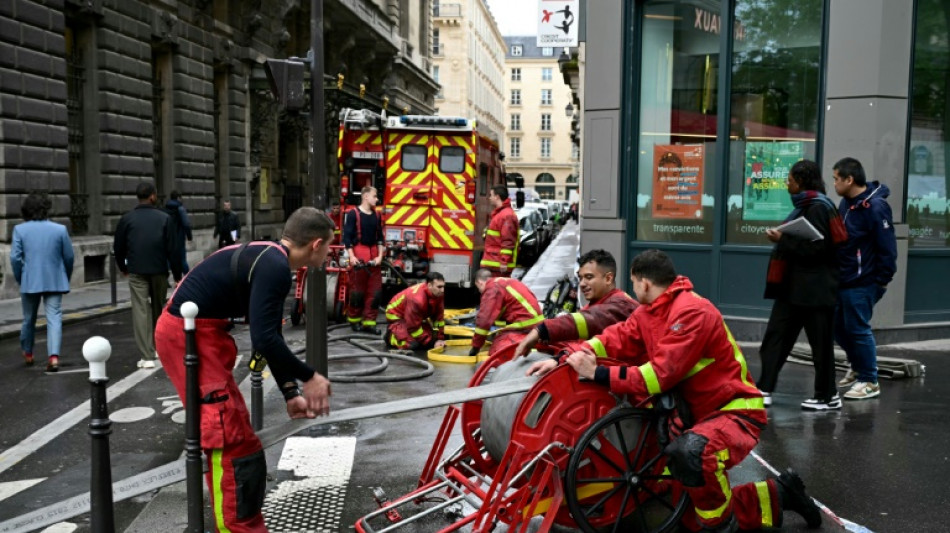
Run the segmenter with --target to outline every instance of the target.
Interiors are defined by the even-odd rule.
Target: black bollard
[[[181,307],[181,313],[184,319],[185,345],[185,353],[184,357],[186,373],[185,397],[186,421],[185,426],[186,482],[188,517],[187,533],[204,533],[203,521],[204,517],[203,502],[203,461],[200,440],[200,392],[198,376],[199,364],[196,343],[196,326],[195,319],[198,313],[198,307],[192,302],[185,302]]]
[[[117,272],[118,266],[116,265],[114,251],[110,250],[110,277],[111,299],[111,304],[114,308],[117,304]]]
[[[262,373],[259,371],[251,371],[251,418],[252,428],[256,431],[260,431],[263,427],[263,389],[262,385],[263,381]]]
[[[91,437],[91,478],[90,495],[91,529],[92,533],[115,533],[109,436],[111,432],[111,421],[109,420],[105,385],[109,381],[106,372],[106,362],[111,354],[111,345],[104,337],[95,336],[88,339],[83,346],[83,356],[90,364],[91,402],[91,417],[89,433]]]

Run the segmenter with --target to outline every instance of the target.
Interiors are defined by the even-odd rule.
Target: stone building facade
[[[121,215],[136,205],[134,190],[139,181],[153,181],[163,203],[173,189],[180,190],[196,231],[187,253],[192,264],[214,250],[212,230],[220,200],[229,199],[242,220],[244,236],[275,239],[287,215],[312,197],[307,160],[309,124],[305,116],[292,116],[278,109],[268,87],[262,64],[266,58],[305,57],[310,43],[310,2],[306,0],[10,0],[0,3],[0,268],[3,274],[0,297],[15,297],[18,288],[9,273],[9,244],[13,226],[20,222],[20,202],[31,191],[47,191],[53,203],[52,219],[68,225],[76,253],[73,287],[109,278],[111,235]],[[433,99],[438,87],[430,75],[431,0],[325,0],[323,15],[328,172],[334,181],[337,112],[344,106],[384,107],[422,113],[434,112]]]

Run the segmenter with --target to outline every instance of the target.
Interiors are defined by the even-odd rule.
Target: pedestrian
[[[157,201],[157,191],[150,182],[141,182],[135,190],[139,203],[134,209],[124,214],[119,221],[115,231],[113,248],[117,266],[124,276],[128,277],[131,301],[134,336],[141,358],[137,363],[139,368],[155,368],[154,328],[163,308],[167,294],[169,266],[176,283],[182,279],[181,267],[182,263],[176,242],[174,224],[166,212],[155,205]]]
[[[361,204],[355,209],[351,209],[345,213],[342,241],[349,258],[348,285],[348,298],[346,312],[347,319],[353,330],[379,335],[380,331],[376,327],[382,289],[381,265],[385,254],[381,219],[376,210],[377,192],[374,187],[366,186],[361,189]]]
[[[170,194],[170,198],[165,205],[165,211],[168,213],[175,225],[175,237],[176,241],[182,261],[182,273],[186,275],[189,271],[186,250],[186,241],[192,241],[193,239],[191,222],[186,209],[181,200],[181,193],[177,190],[172,190]]]
[[[512,208],[507,187],[503,185],[496,185],[489,190],[488,199],[492,209],[488,227],[485,232],[483,253],[480,263],[480,267],[489,270],[493,277],[509,277],[517,265],[519,242],[519,222],[517,216]]]
[[[396,348],[417,351],[441,347],[445,345],[444,299],[445,285],[444,275],[437,272],[429,272],[426,276],[426,282],[417,284],[403,290],[393,297],[386,309],[386,316],[388,324],[387,344]]]
[[[564,314],[545,320],[532,330],[528,334],[519,344],[515,352],[516,357],[526,355],[533,348],[556,356],[548,363],[553,369],[560,355],[572,353],[580,343],[600,333],[609,326],[624,321],[632,314],[638,303],[626,293],[616,287],[615,281],[617,266],[614,257],[606,250],[598,249],[589,251],[579,258],[580,267],[578,271],[579,289],[589,303],[576,313]]]
[[[861,163],[855,159],[846,156],[834,165],[834,188],[842,198],[837,208],[847,231],[848,239],[838,251],[840,267],[840,284],[835,313],[835,340],[847,355],[851,368],[838,384],[849,389],[843,396],[846,400],[861,400],[880,396],[880,387],[878,383],[876,344],[870,323],[874,306],[883,296],[896,271],[896,240],[891,209],[887,202],[889,188],[877,181],[869,183]]]
[[[757,385],[762,392],[766,406],[771,405],[779,374],[803,328],[809,341],[815,369],[814,396],[800,404],[803,410],[836,410],[841,408],[841,400],[836,387],[833,330],[834,309],[837,298],[839,270],[837,250],[841,241],[832,232],[832,226],[843,227],[834,202],[825,196],[825,188],[818,164],[809,160],[802,160],[792,165],[786,183],[794,207],[785,222],[802,217],[823,236],[819,241],[771,229],[767,230],[766,237],[775,244],[770,259],[764,297],[774,301],[759,352],[762,362],[762,369]]]
[[[490,335],[492,339],[490,355],[494,355],[510,346],[519,344],[531,329],[544,320],[539,303],[529,288],[517,279],[504,277],[495,277],[491,271],[483,268],[476,271],[474,283],[480,294],[480,303],[475,319],[475,326],[471,349],[469,355],[473,357],[477,355]],[[492,334],[491,327],[499,325],[499,329]]]
[[[195,323],[196,352],[199,358],[199,385],[201,397],[201,445],[208,460],[207,485],[217,530],[236,532],[266,532],[261,510],[265,494],[267,469],[261,443],[251,425],[245,402],[232,373],[237,360],[237,347],[230,331],[233,318],[245,318],[249,322],[252,350],[266,361],[286,402],[289,418],[312,418],[329,413],[330,382],[292,353],[280,333],[285,299],[292,285],[291,273],[302,267],[320,268],[325,261],[332,235],[332,223],[326,215],[311,207],[302,207],[293,212],[286,222],[279,242],[251,242],[217,251],[201,262],[182,280],[163,312],[156,328],[156,344],[163,367],[181,399],[185,401],[185,337],[181,307],[186,302],[197,304],[198,314]]]
[[[741,351],[727,327],[719,310],[708,300],[696,294],[689,279],[676,273],[672,260],[661,250],[647,250],[634,257],[631,268],[634,292],[640,304],[625,322],[613,325],[568,356],[566,361],[582,378],[592,380],[618,395],[626,395],[634,405],[640,405],[665,392],[677,391],[695,424],[673,439],[665,449],[670,472],[689,494],[693,509],[684,515],[682,524],[692,531],[731,532],[782,526],[784,509],[800,513],[812,529],[821,525],[820,511],[805,491],[801,478],[791,468],[776,479],[730,486],[727,470],[741,463],[756,445],[767,420],[762,397],[754,384]],[[604,366],[597,363],[601,357],[612,357],[623,361],[622,365]]]
[[[218,249],[234,244],[239,241],[241,224],[238,215],[231,210],[231,201],[222,199],[221,210],[217,217],[213,237],[218,237]]]
[[[49,373],[58,371],[62,337],[62,318],[61,307],[63,295],[70,292],[70,280],[74,263],[74,254],[66,226],[47,220],[52,203],[47,196],[31,192],[21,205],[21,214],[24,222],[14,227],[10,259],[15,279],[20,286],[23,319],[20,335],[20,343],[25,365],[30,366],[34,364],[33,352],[35,336],[35,328],[40,300],[44,303],[47,326],[47,344],[48,360],[46,369]]]

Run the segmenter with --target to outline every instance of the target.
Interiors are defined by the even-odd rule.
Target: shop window
[[[909,228],[909,246],[914,247],[946,248],[950,245],[950,202],[947,194],[950,182],[950,115],[946,106],[950,93],[950,28],[947,21],[950,14],[950,6],[940,0],[919,0],[917,10],[916,32],[912,85],[910,142],[907,157],[907,179],[906,218]]]

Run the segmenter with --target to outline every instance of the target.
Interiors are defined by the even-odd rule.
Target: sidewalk
[[[111,287],[109,281],[91,284],[75,289],[63,297],[62,303],[63,323],[67,324],[124,310],[130,308],[130,299],[128,285],[125,278],[119,278],[116,285],[116,305],[112,305]],[[23,316],[20,298],[0,300],[0,339],[19,336]],[[39,317],[37,324],[37,331],[45,331],[46,324],[44,307],[41,302],[39,310]]]
[[[539,301],[543,301],[551,287],[561,278],[575,270],[579,244],[579,225],[573,221],[563,226],[559,233],[545,251],[521,280],[535,295]]]

